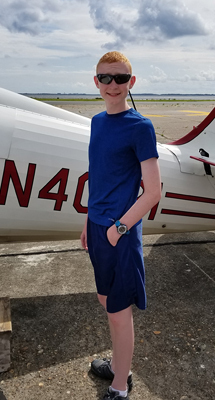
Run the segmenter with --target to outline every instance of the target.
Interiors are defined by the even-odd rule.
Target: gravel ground
[[[89,371],[90,362],[96,357],[111,356],[111,346],[105,312],[97,301],[92,268],[87,253],[81,249],[78,241],[60,242],[0,245],[1,254],[0,271],[1,280],[0,289],[2,296],[7,295],[11,296],[11,303],[13,330],[11,343],[12,351],[12,361],[11,368],[8,372],[0,374],[0,386],[8,400],[68,400],[100,399],[109,384],[93,376]],[[215,289],[215,232],[178,235],[156,235],[143,237],[145,258],[148,301],[148,309],[143,312],[134,307],[134,317],[136,340],[135,353],[132,367],[135,385],[129,398],[139,400],[213,400],[215,392],[215,326],[214,311]]]

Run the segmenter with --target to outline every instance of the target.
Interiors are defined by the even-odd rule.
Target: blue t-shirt
[[[108,227],[112,225],[114,221],[120,219],[131,206],[136,202],[140,186],[141,178],[141,169],[140,162],[154,157],[158,157],[156,146],[156,140],[154,128],[150,120],[144,117],[132,108],[128,110],[117,114],[110,114],[103,112],[93,117],[91,127],[91,135],[89,147],[89,186],[88,217],[95,223]]]

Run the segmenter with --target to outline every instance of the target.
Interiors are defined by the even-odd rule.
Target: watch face
[[[118,228],[118,233],[121,234],[121,235],[126,233],[127,231],[127,226],[122,224],[122,226],[121,224]]]

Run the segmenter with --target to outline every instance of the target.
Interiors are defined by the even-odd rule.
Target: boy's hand
[[[107,235],[108,241],[109,241],[111,245],[115,247],[120,237],[120,235],[117,231],[115,224],[111,226],[107,231]]]
[[[82,231],[80,239],[81,239],[81,244],[83,248],[87,251],[88,250],[87,241],[87,224],[85,224],[83,231]]]

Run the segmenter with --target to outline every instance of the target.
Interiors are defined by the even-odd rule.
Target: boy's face
[[[113,109],[115,113],[116,112],[120,112],[128,109],[126,100],[128,92],[133,86],[136,79],[133,75],[128,82],[121,84],[117,84],[113,78],[112,82],[109,84],[104,84],[98,81],[98,79],[95,75],[94,80],[97,87],[100,91],[100,93],[106,104],[107,110]],[[108,74],[112,75],[123,74],[130,74],[129,67],[124,63],[120,62],[110,63],[103,63],[98,66],[97,74]]]

